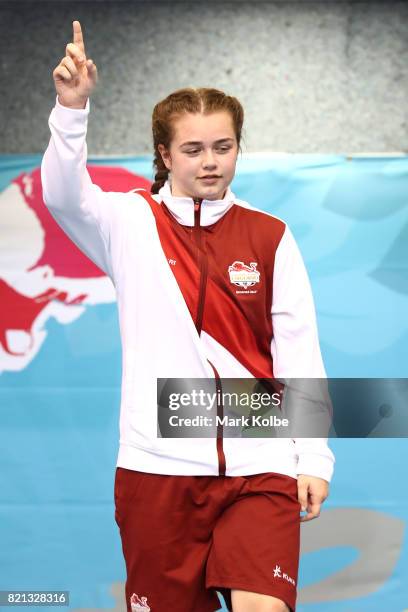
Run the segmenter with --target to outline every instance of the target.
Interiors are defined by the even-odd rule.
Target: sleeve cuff
[[[333,458],[318,454],[307,453],[299,455],[297,469],[297,475],[301,474],[318,477],[330,482],[334,471],[334,458]]]
[[[85,109],[75,109],[64,106],[59,102],[57,93],[55,106],[52,112],[55,121],[62,129],[69,130],[73,130],[77,129],[82,130],[87,121],[90,110],[90,100],[88,96]]]

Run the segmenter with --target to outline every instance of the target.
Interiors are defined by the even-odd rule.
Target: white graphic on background
[[[36,357],[47,336],[47,324],[51,318],[63,325],[71,324],[84,313],[87,306],[115,302],[115,291],[110,279],[99,271],[91,271],[89,262],[84,255],[76,253],[74,244],[65,238],[40,200],[38,184],[35,191],[32,176],[26,174],[21,177],[21,186],[14,182],[0,192],[0,225],[9,229],[0,234],[0,296],[2,307],[0,322],[0,371],[22,371]],[[65,257],[61,258],[59,254],[60,244],[64,244]],[[64,268],[64,272],[58,272],[58,265]],[[59,237],[53,240],[53,234]]]

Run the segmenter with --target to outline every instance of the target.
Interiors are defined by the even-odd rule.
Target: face
[[[174,120],[174,136],[168,152],[162,144],[158,147],[166,166],[171,172],[171,187],[172,195],[213,200],[222,199],[228,186],[234,177],[238,151],[238,147],[231,116],[227,111],[220,111],[205,115],[198,113],[187,113]],[[215,178],[205,179],[207,175],[215,175]]]

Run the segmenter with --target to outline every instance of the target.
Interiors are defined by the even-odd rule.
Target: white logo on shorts
[[[276,564],[276,565],[273,571],[274,571],[274,577],[282,578],[284,579],[296,587],[296,583],[294,579],[284,572],[283,573],[280,566]]]
[[[147,603],[147,597],[143,597],[143,595],[140,599],[137,594],[133,593],[133,594],[130,599],[131,608],[132,612],[150,612],[150,608],[148,604]]]

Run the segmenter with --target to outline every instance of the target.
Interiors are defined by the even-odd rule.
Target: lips
[[[200,177],[198,178],[205,179],[211,179],[220,178],[219,176],[215,175],[205,175],[207,176]]]

